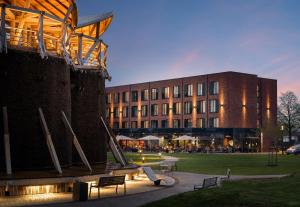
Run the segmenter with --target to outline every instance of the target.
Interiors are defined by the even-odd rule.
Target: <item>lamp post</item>
[[[283,150],[284,146],[283,147],[284,143],[283,136],[284,129],[284,125],[281,125],[280,132],[281,130],[281,144],[282,142],[281,146],[282,154],[284,154]]]

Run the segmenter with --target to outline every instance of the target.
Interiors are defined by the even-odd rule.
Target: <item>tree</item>
[[[290,140],[291,140],[292,134],[295,131],[300,128],[300,104],[296,95],[291,91],[287,91],[287,92],[281,94],[279,98],[278,117],[279,122],[284,126],[284,128],[287,132]]]

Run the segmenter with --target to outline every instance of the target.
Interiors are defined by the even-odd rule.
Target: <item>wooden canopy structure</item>
[[[78,23],[78,14],[75,0],[0,0],[1,12],[1,25],[0,52],[7,51],[7,47],[24,48],[28,48],[36,50],[40,52],[42,59],[48,55],[54,55],[63,56],[69,64],[84,66],[94,66],[106,69],[107,46],[100,37],[107,29],[112,21],[113,13],[108,13],[94,17]]]

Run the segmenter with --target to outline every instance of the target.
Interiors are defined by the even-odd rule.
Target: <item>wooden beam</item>
[[[83,151],[79,142],[71,126],[71,125],[68,120],[64,112],[62,110],[62,118],[66,128],[70,131],[73,137],[73,143],[82,161],[90,171],[91,173],[92,171],[92,169],[86,157],[84,152]]]
[[[52,140],[51,135],[48,128],[43,112],[41,108],[39,108],[38,111],[39,111],[40,119],[44,135],[46,137],[46,141],[49,151],[51,158],[56,169],[59,173],[60,174],[62,174],[62,171],[60,163],[58,159],[58,157]]]
[[[11,161],[10,144],[10,140],[8,124],[8,120],[7,107],[3,107],[2,110],[3,110],[3,114],[4,132],[4,143],[5,155],[6,167],[6,171],[7,175],[11,175],[12,174]]]
[[[18,27],[16,31],[15,38],[12,39],[14,39],[13,42],[10,43],[13,44],[15,43],[16,45],[20,43],[19,42],[21,38],[21,31],[23,31],[19,29],[23,29],[25,22],[24,15],[26,14],[22,13],[20,17],[19,16],[20,21],[18,25]],[[26,0],[25,4],[25,8],[29,8],[31,3],[31,0]]]

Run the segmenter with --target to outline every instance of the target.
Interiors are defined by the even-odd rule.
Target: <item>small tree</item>
[[[291,140],[292,134],[295,131],[300,127],[300,104],[296,95],[291,91],[287,91],[287,92],[281,94],[279,98],[278,117],[279,122],[284,126],[284,128],[287,132],[290,140]]]

